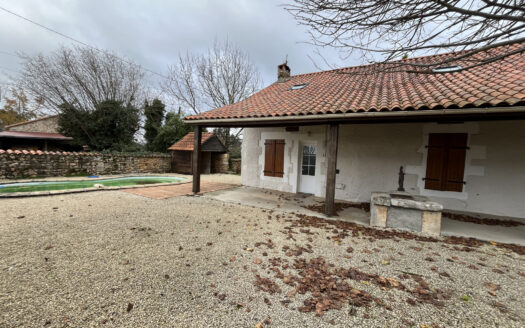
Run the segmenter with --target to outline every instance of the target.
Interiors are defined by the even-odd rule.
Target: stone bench
[[[439,236],[441,228],[441,213],[443,209],[442,205],[436,202],[429,201],[427,197],[412,195],[407,193],[397,192],[393,193],[373,192],[371,196],[371,212],[370,225],[373,226],[408,230],[420,232],[425,234]]]

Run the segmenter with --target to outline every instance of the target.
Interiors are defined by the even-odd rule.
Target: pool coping
[[[124,186],[106,187],[95,187],[87,188],[69,189],[48,191],[28,192],[1,193],[0,194],[0,199],[5,198],[21,198],[26,197],[47,196],[78,193],[98,191],[112,191],[126,189],[133,189],[154,187],[161,186],[168,186],[189,183],[193,182],[187,179],[182,181],[170,183],[162,183],[143,185]]]
[[[76,181],[97,181],[102,179],[106,179],[134,177],[157,177],[161,176],[166,177],[170,177],[183,178],[188,179],[189,176],[181,174],[165,173],[132,173],[130,174],[116,174],[102,175],[95,178],[90,178],[87,176],[73,176],[69,177],[67,176],[45,177],[34,178],[18,179],[0,179],[0,184],[8,185],[9,184],[22,183],[45,182],[53,182]]]

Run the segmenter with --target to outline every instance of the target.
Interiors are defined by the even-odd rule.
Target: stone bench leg
[[[388,208],[387,206],[379,205],[374,205],[372,208],[371,225],[374,226],[385,228],[387,223],[387,214]]]
[[[440,235],[441,225],[441,212],[440,212],[423,211],[422,218],[422,223],[421,232],[426,234],[438,236]]]

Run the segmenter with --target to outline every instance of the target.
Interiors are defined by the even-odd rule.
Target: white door
[[[316,186],[316,180],[315,178],[317,170],[316,167],[316,160],[317,150],[315,145],[310,145],[304,144],[301,149],[302,153],[301,156],[299,186],[298,188],[299,192],[314,194]]]

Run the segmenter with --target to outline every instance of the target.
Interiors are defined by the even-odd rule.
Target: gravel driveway
[[[519,249],[512,249],[465,240],[436,241],[405,233],[397,233],[238,205],[227,204],[205,197],[180,197],[163,200],[156,200],[117,191],[0,200],[0,327],[350,327],[525,327],[523,302],[525,275],[524,256]]]

